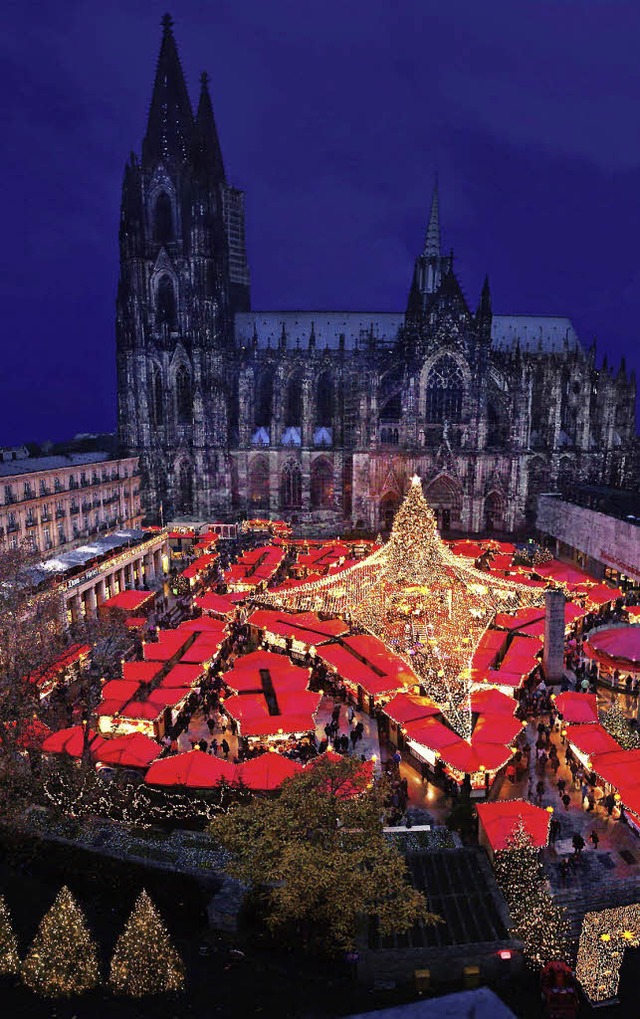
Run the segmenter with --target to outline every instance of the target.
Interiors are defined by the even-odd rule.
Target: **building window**
[[[301,372],[294,372],[290,377],[287,385],[285,403],[285,427],[298,426],[302,426],[302,403],[303,381]]]
[[[269,510],[270,491],[269,470],[268,462],[263,457],[252,462],[249,469],[249,503],[251,508],[257,510]]]
[[[322,458],[315,461],[312,466],[311,471],[311,504],[312,508],[332,508],[334,495],[333,470],[331,464],[326,459]]]
[[[300,465],[295,461],[288,461],[284,466],[281,477],[281,508],[286,510],[291,509],[297,509],[301,508],[302,502],[302,478]]]
[[[12,486],[8,485],[4,485],[4,501],[6,505],[13,503],[15,501],[13,493]]]
[[[174,238],[173,212],[171,200],[166,192],[161,192],[157,197],[154,208],[153,223],[153,233],[155,242],[164,245],[171,242]]]
[[[316,425],[331,427],[333,422],[334,412],[334,389],[333,378],[329,372],[324,372],[319,376],[316,391]]]
[[[184,366],[180,366],[176,373],[175,389],[176,399],[176,419],[178,424],[183,425],[189,425],[192,421],[192,403],[191,384],[189,374],[187,370]]]
[[[150,417],[152,426],[162,425],[164,419],[163,408],[163,391],[161,374],[160,370],[156,364],[151,364],[149,375],[149,391],[148,396]]]
[[[193,505],[193,478],[191,466],[188,462],[183,461],[179,467],[178,476],[178,487],[176,495],[176,500],[177,510],[183,514],[191,514]]]
[[[451,357],[447,355],[438,360],[430,370],[427,382],[425,416],[428,423],[460,422],[462,414],[462,407],[464,387],[463,374],[457,362]]]
[[[157,316],[158,322],[162,325],[166,325],[170,331],[175,328],[176,320],[176,301],[174,287],[171,277],[166,274],[160,278],[158,285],[156,302]]]
[[[255,426],[268,428],[271,422],[272,416],[273,392],[273,376],[271,372],[264,372],[259,377],[256,389],[255,408]]]

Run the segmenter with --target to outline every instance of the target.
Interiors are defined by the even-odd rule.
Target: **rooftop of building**
[[[80,567],[88,566],[91,562],[103,559],[107,556],[129,546],[133,546],[149,538],[149,534],[145,531],[134,529],[124,529],[96,538],[85,544],[41,562],[27,570],[31,581],[37,586],[48,579],[63,577]]]
[[[558,493],[545,493],[552,497],[560,498],[566,502],[625,521],[636,526],[640,526],[640,492],[597,485],[589,485],[564,485]]]
[[[52,470],[58,470],[97,464],[117,459],[109,452],[101,451],[93,452],[77,452],[56,455],[29,457],[23,459],[0,462],[0,477],[4,478]]]
[[[286,338],[286,349],[308,349],[312,328],[317,349],[337,350],[340,346],[340,335],[344,336],[345,349],[365,348],[372,335],[378,345],[392,345],[406,316],[401,312],[347,311],[256,311],[236,313],[235,320],[235,336],[240,345],[250,346],[257,334],[258,349],[278,349],[284,324]],[[579,347],[579,339],[569,318],[561,316],[533,315],[494,315],[492,321],[492,345],[497,350],[512,350],[518,342],[521,350],[531,353],[562,353]]]

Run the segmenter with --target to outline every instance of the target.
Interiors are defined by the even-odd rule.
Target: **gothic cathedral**
[[[537,494],[583,481],[622,487],[629,482],[634,439],[635,381],[624,369],[595,368],[595,348],[583,349],[568,318],[494,315],[486,280],[476,310],[469,308],[454,272],[453,255],[442,255],[437,190],[433,197],[423,249],[416,260],[405,313],[252,311],[244,228],[244,193],[228,184],[205,74],[194,116],[168,15],[166,18],[141,158],[132,153],[124,172],[120,228],[120,270],[117,305],[118,429],[123,452],[141,457],[147,518],[213,521],[263,515],[289,518],[319,535],[360,528],[376,531],[388,526],[413,474],[422,476],[425,492],[445,531],[516,532],[533,523]]]

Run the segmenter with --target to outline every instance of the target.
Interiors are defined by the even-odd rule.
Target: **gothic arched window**
[[[175,328],[176,320],[176,300],[173,282],[170,276],[166,274],[161,277],[158,284],[156,303],[158,321],[162,324],[166,324],[171,331]]]
[[[334,488],[333,470],[331,464],[324,458],[315,460],[311,468],[311,504],[312,508],[331,508],[333,504]]]
[[[191,466],[188,461],[182,461],[179,468],[177,482],[176,503],[178,512],[185,514],[191,514],[193,507],[193,475]]]
[[[249,469],[248,487],[249,491],[249,503],[251,508],[257,510],[268,510],[270,494],[269,467],[266,459],[262,457],[252,462]]]
[[[459,365],[452,357],[445,355],[436,362],[431,369],[427,380],[425,416],[429,423],[460,422],[462,414],[462,407],[464,387],[463,375]]]
[[[333,378],[329,372],[322,372],[318,379],[316,390],[316,425],[319,427],[331,427],[333,422],[334,412],[334,389]]]
[[[508,422],[508,417],[505,408],[496,400],[489,400],[487,407],[487,445],[491,447],[499,447],[503,446],[507,443],[509,431]]]
[[[484,503],[484,526],[486,531],[503,530],[504,526],[504,501],[501,495],[497,492],[491,492],[486,497]]]
[[[192,421],[192,397],[190,376],[186,368],[182,364],[176,372],[175,381],[176,421],[179,424],[190,424]]]
[[[302,500],[302,478],[300,465],[295,461],[288,461],[283,468],[281,478],[281,508],[285,510],[297,509],[301,508]]]
[[[258,378],[256,387],[255,404],[255,426],[262,427],[268,428],[271,424],[273,399],[273,374],[269,371],[265,371]]]
[[[163,402],[163,390],[160,370],[156,364],[150,364],[148,400],[149,413],[151,424],[155,426],[162,424],[164,419]]]
[[[172,241],[174,237],[173,213],[171,200],[166,192],[161,192],[158,196],[155,203],[153,217],[153,234],[155,242],[164,245]]]
[[[303,385],[302,374],[299,372],[294,372],[290,377],[287,384],[285,403],[285,427],[302,426],[302,393]]]

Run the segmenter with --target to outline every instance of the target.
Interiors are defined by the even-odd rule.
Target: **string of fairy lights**
[[[625,948],[640,946],[640,903],[607,909],[601,911],[587,913],[584,918],[580,936],[576,966],[576,976],[591,1002],[600,1004],[616,997],[620,978],[620,970]]]
[[[470,699],[472,658],[475,650],[497,611],[544,604],[544,592],[509,579],[486,574],[461,560],[442,542],[434,515],[423,494],[420,477],[414,476],[407,494],[396,515],[389,541],[369,556],[340,573],[289,589],[266,591],[259,596],[260,602],[275,608],[339,615],[380,639],[409,664],[430,695],[440,705],[453,728],[465,739],[470,739],[472,727]]]

